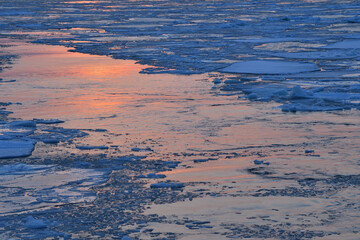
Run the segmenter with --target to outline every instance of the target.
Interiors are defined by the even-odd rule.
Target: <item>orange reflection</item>
[[[103,80],[110,77],[115,77],[119,78],[126,75],[134,75],[146,67],[135,63],[135,61],[115,60],[105,56],[93,56],[89,59],[89,55],[75,52],[69,53],[65,47],[57,46],[31,45],[30,49],[26,44],[21,47],[16,47],[15,53],[21,54],[21,65],[18,64],[13,66],[11,71],[4,71],[1,75],[4,77],[17,77],[22,76],[28,78],[32,76],[48,76],[52,79],[57,78],[69,78],[73,77],[80,78],[86,78],[86,80]]]

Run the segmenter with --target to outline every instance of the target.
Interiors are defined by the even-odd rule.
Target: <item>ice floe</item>
[[[101,150],[105,150],[109,148],[110,147],[104,146],[76,146],[77,149],[82,150],[94,150],[96,149]]]
[[[47,225],[43,220],[39,219],[35,219],[34,217],[30,216],[29,216],[25,219],[25,223],[24,226],[31,229],[39,229],[46,228],[47,226]]]
[[[316,71],[320,69],[313,63],[290,62],[286,61],[282,61],[260,60],[255,60],[253,61],[246,61],[235,63],[221,70],[223,72],[234,73],[257,74],[289,74]]]
[[[23,157],[30,156],[34,149],[36,141],[32,140],[22,140],[18,139],[20,140],[0,140],[0,159],[9,158]]]
[[[359,49],[360,47],[360,40],[345,40],[345,41],[334,43],[326,46],[323,48],[336,49]]]

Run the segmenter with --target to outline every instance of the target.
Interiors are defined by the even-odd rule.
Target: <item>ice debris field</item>
[[[186,1],[102,0],[0,1],[0,200],[0,239],[279,239],[359,239],[360,229],[359,201],[360,103],[360,5],[358,1],[310,0],[291,1],[279,0]]]

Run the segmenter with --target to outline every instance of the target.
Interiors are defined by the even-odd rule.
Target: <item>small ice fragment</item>
[[[208,224],[211,222],[209,221],[194,221],[191,223],[199,225]]]
[[[137,152],[150,151],[154,151],[149,147],[144,148],[140,148],[134,147],[136,148],[132,148],[131,150]]]
[[[166,182],[162,182],[160,183],[155,183],[150,185],[151,188],[169,188],[174,189],[183,188],[185,186],[184,183],[172,183]]]
[[[57,119],[32,119],[38,124],[53,124],[64,123],[64,121]]]
[[[55,144],[59,143],[60,140],[58,139],[42,139],[42,142],[48,144]]]
[[[76,146],[77,149],[82,150],[95,150],[93,149],[105,150],[109,148],[106,146]]]
[[[221,82],[222,81],[218,78],[215,78],[213,81],[214,84],[220,84]]]
[[[34,217],[30,216],[25,219],[25,223],[24,226],[28,228],[35,229],[39,229],[46,228],[47,226],[44,222],[43,220],[39,219],[38,220],[33,218]]]
[[[262,165],[260,164],[266,165],[270,165],[270,163],[269,162],[265,162],[262,160],[254,160],[254,164],[257,165]]]
[[[128,161],[138,161],[143,159],[147,157],[145,156],[138,156],[130,155],[128,156],[122,156],[115,159],[114,160],[127,162]]]
[[[19,128],[23,127],[28,128],[36,128],[36,123],[33,121],[29,121],[31,120],[26,121],[16,120],[18,121],[13,121],[8,124],[10,126],[8,127],[15,128]]]
[[[258,95],[256,93],[252,93],[248,95],[247,94],[247,98],[250,100],[254,100],[258,99]]]
[[[171,168],[176,168],[180,162],[178,161],[168,161],[158,164],[161,165],[166,165]]]
[[[278,91],[273,94],[273,96],[282,97],[286,97],[288,94],[287,90],[283,89],[279,91]]]
[[[291,89],[290,95],[290,99],[301,99],[312,98],[313,96],[313,94],[311,92],[307,91],[299,86],[299,85],[296,86]]]
[[[209,159],[196,159],[192,161],[194,161],[194,163],[200,163],[209,161]]]
[[[154,178],[152,179],[164,178],[167,176],[163,174],[149,173],[147,176],[147,178]]]

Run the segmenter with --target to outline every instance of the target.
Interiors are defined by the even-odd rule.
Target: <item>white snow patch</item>
[[[305,72],[316,71],[320,69],[313,63],[290,62],[284,61],[259,60],[258,60],[252,61],[247,61],[235,63],[221,70],[222,72],[235,73],[261,74],[288,74]]]

